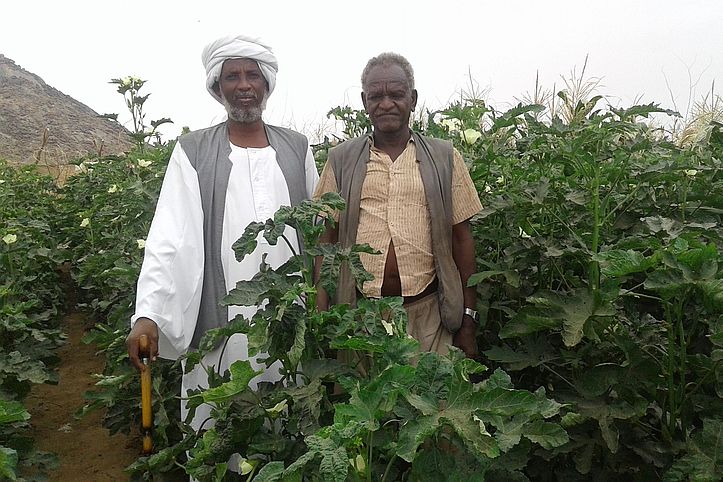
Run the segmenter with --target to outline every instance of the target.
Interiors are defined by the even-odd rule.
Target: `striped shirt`
[[[435,278],[435,272],[430,225],[430,215],[418,163],[414,142],[411,138],[405,149],[396,160],[392,161],[389,155],[372,145],[365,179],[362,187],[356,244],[366,243],[376,250],[381,251],[380,255],[361,254],[361,260],[366,270],[373,274],[374,280],[364,283],[363,292],[367,297],[380,297],[388,248],[393,241],[402,289],[402,296],[413,296],[422,292]],[[462,157],[455,148],[452,178],[452,189],[453,225],[469,219],[482,208],[478,195]],[[318,199],[324,193],[338,190],[332,167],[327,163],[322,172],[314,197]]]

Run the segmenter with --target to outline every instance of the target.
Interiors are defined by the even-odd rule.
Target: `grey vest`
[[[204,216],[204,267],[202,293],[198,318],[191,344],[191,348],[198,348],[200,340],[207,330],[224,326],[228,320],[228,308],[220,304],[221,298],[227,294],[227,290],[221,258],[221,246],[227,186],[232,166],[229,156],[231,151],[226,122],[214,126],[183,135],[178,140],[197,173]],[[276,152],[276,158],[286,181],[292,206],[296,205],[308,197],[306,191],[305,159],[308,148],[308,141],[305,136],[289,129],[269,125],[265,125],[266,134],[270,144]]]
[[[420,173],[430,213],[432,245],[436,274],[439,281],[438,296],[442,323],[449,332],[455,333],[461,325],[464,307],[463,290],[460,275],[452,255],[452,189],[453,151],[451,143],[413,133]],[[370,158],[370,145],[368,136],[362,136],[345,142],[329,151],[329,162],[333,169],[340,194],[347,202],[347,209],[341,213],[338,228],[340,244],[346,248],[356,243],[362,186],[366,175],[367,163]],[[356,284],[347,266],[342,266],[334,302],[352,304],[356,303]]]

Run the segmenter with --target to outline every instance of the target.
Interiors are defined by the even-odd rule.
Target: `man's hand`
[[[476,331],[477,331],[475,322],[469,316],[464,316],[463,319],[462,325],[453,338],[453,345],[463,351],[468,358],[476,359],[478,351],[476,340]]]
[[[150,361],[155,361],[158,355],[158,329],[155,322],[148,318],[138,318],[126,340],[130,361],[139,371],[143,371],[145,366],[142,362],[139,350],[139,341],[142,334],[147,335],[149,342]]]

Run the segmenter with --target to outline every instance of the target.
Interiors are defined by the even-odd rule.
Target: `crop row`
[[[410,366],[402,321],[388,335],[370,320],[396,305],[362,306],[356,312],[332,311],[335,321],[310,309],[296,312],[274,291],[265,292],[263,275],[232,303],[269,302],[257,325],[266,329],[248,334],[293,373],[301,366],[318,370],[299,387],[288,386],[257,394],[256,403],[244,397],[243,378],[253,375],[240,365],[215,380],[211,391],[192,395],[216,407],[219,426],[200,434],[190,433],[178,419],[179,366],[163,361],[154,367],[154,435],[160,454],[142,458],[130,468],[135,477],[148,479],[182,465],[198,479],[215,480],[226,471],[224,451],[240,452],[259,481],[317,473],[339,480],[406,474],[419,481],[486,474],[487,480],[720,480],[723,443],[723,256],[723,184],[720,174],[723,151],[722,125],[713,123],[693,142],[682,146],[644,120],[651,115],[673,115],[652,105],[613,110],[595,98],[569,106],[567,116],[554,115],[542,106],[530,105],[499,113],[480,101],[464,101],[419,121],[415,127],[427,134],[452,140],[465,158],[485,209],[472,220],[479,269],[469,282],[478,290],[478,309],[483,315],[477,339],[490,374],[480,365],[429,356]],[[0,227],[7,238],[1,260],[12,278],[3,284],[3,330],[12,331],[8,309],[23,310],[25,328],[53,319],[61,298],[55,268],[59,259],[72,259],[72,276],[85,307],[97,317],[97,327],[87,338],[106,354],[107,366],[95,390],[88,394],[86,410],[105,408],[105,425],[112,431],[130,432],[139,422],[138,378],[127,362],[124,346],[145,239],[172,144],[136,150],[124,156],[85,160],[62,189],[26,171],[3,171],[2,209],[19,206]],[[322,354],[331,347],[364,350],[377,368],[373,378],[343,378],[347,397],[335,398],[330,381],[339,376]],[[362,113],[346,108],[331,111],[343,123],[346,136],[362,133],[369,127]],[[301,263],[287,292],[314,295]],[[303,214],[289,211],[274,222],[294,224]],[[494,395],[516,403],[516,411],[488,401]],[[368,342],[359,336],[355,316],[367,321]],[[328,141],[314,148],[320,164],[333,143]],[[13,176],[13,187],[32,182],[21,190],[3,188]],[[449,389],[457,393],[457,405],[450,409]],[[23,212],[33,202],[41,203],[37,211]],[[413,395],[422,385],[435,392]],[[193,464],[184,461],[187,450],[194,454]],[[280,328],[273,321],[296,320]],[[254,330],[242,324],[228,329]],[[315,250],[313,235],[305,246]],[[49,344],[60,338],[46,334]],[[17,340],[3,334],[3,343]]]

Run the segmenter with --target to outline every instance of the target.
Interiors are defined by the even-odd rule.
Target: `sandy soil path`
[[[62,326],[68,337],[68,341],[58,352],[60,359],[58,385],[39,385],[34,387],[26,400],[26,407],[30,413],[37,449],[55,453],[59,460],[58,469],[49,474],[49,480],[62,482],[89,481],[97,482],[130,480],[122,470],[137,458],[141,445],[140,439],[119,434],[112,436],[101,424],[102,413],[97,411],[77,420],[73,414],[84,405],[83,393],[91,388],[95,382],[91,374],[103,372],[104,360],[102,355],[95,356],[95,347],[83,344],[81,340],[87,326],[83,314],[75,312],[67,315]]]

